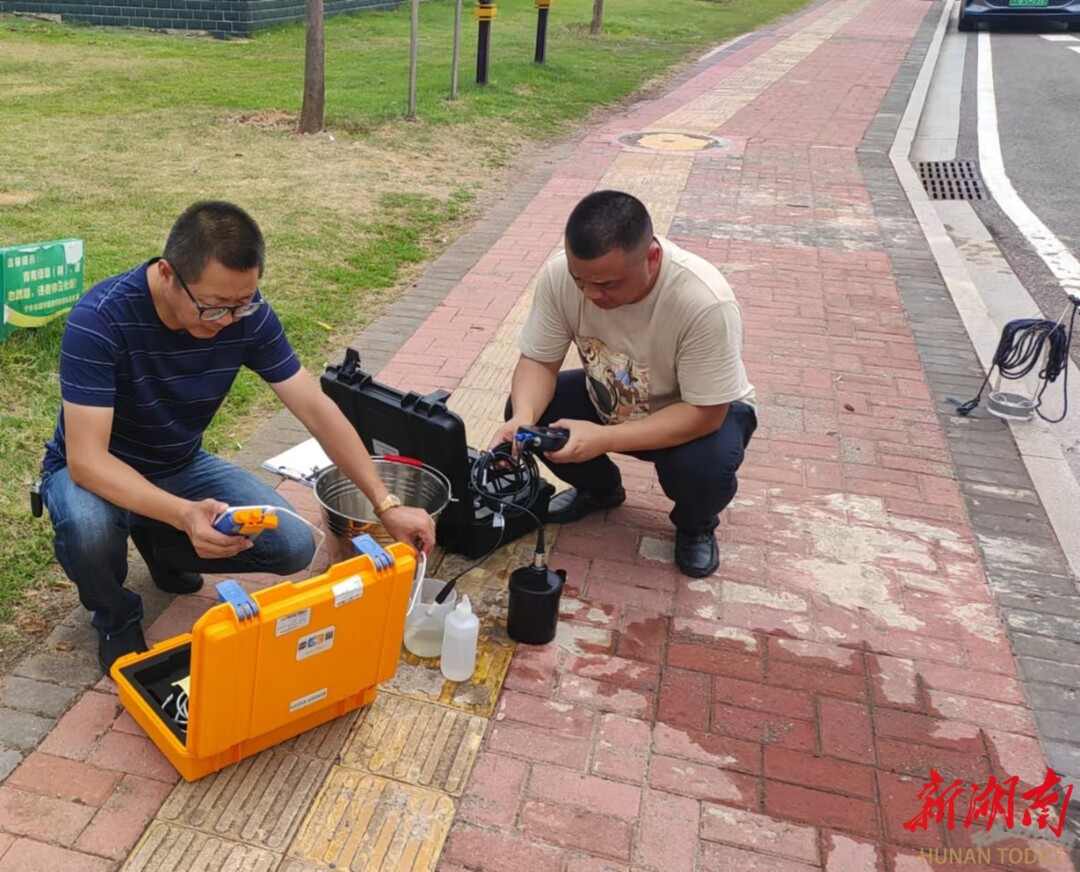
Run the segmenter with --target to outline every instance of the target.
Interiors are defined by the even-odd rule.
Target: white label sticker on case
[[[319,690],[306,695],[291,702],[289,706],[290,712],[294,712],[300,709],[323,699],[327,696],[327,688],[323,688]]]
[[[363,595],[363,583],[359,575],[354,575],[340,582],[332,587],[334,595],[334,604],[336,608],[346,603],[359,598]]]
[[[279,637],[295,630],[305,627],[310,623],[311,615],[311,610],[308,608],[287,615],[277,620],[276,625],[275,635]]]
[[[296,659],[301,660],[330,649],[334,645],[335,627],[331,626],[316,632],[306,635],[298,640]]]

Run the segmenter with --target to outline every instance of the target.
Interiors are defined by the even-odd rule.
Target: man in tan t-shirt
[[[569,429],[567,446],[542,458],[553,473],[573,487],[551,500],[549,522],[568,523],[626,501],[619,470],[606,454],[617,451],[654,462],[663,491],[676,503],[670,517],[676,529],[675,559],[683,574],[702,578],[718,567],[718,549],[714,534],[720,512],[737,493],[736,473],[756,424],[754,394],[741,358],[741,311],[725,279],[712,264],[654,235],[649,213],[638,199],[619,191],[596,191],[574,208],[566,227],[565,249],[541,269],[533,305],[519,339],[521,355],[514,372],[506,423],[492,443],[510,441],[519,426],[538,424]],[[571,342],[576,346],[584,369],[559,372]]]

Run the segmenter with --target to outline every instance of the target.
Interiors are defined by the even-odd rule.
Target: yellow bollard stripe
[[[475,18],[478,20],[492,20],[496,14],[496,4],[493,3],[489,4],[478,4],[475,8]]]

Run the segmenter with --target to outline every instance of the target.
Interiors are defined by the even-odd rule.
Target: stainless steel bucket
[[[337,541],[332,556],[337,561],[353,556],[350,539],[365,532],[384,542],[390,541],[370,502],[360,489],[335,466],[330,466],[319,473],[313,489],[332,538]],[[397,495],[405,506],[423,508],[436,520],[452,498],[449,480],[439,471],[414,459],[383,456],[375,456],[373,460],[381,480],[390,493]]]

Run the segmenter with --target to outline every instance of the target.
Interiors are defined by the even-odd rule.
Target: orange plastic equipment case
[[[234,581],[217,585],[224,602],[206,611],[190,632],[165,641],[145,653],[124,655],[110,669],[122,704],[186,780],[196,780],[375,700],[377,684],[392,677],[396,672],[416,562],[414,549],[398,542],[382,550],[371,541],[376,551],[333,565],[325,574],[302,582],[285,582],[248,596]],[[174,683],[190,673],[186,732],[161,706]]]

